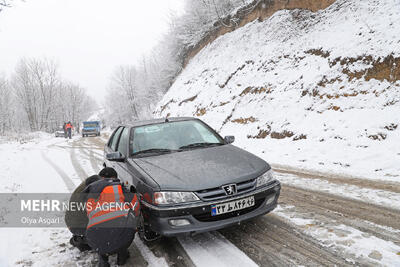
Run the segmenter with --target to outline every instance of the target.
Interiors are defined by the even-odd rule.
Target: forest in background
[[[86,94],[85,89],[79,85],[66,80],[61,76],[58,65],[55,61],[45,58],[40,59],[34,58],[23,58],[18,63],[13,74],[8,77],[4,75],[0,75],[0,135],[5,135],[16,132],[39,131],[52,132],[62,126],[64,122],[70,121],[77,126],[84,120],[91,115],[97,106],[94,100]]]

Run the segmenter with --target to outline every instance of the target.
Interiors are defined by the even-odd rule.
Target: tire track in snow
[[[44,152],[43,150],[41,153],[43,159],[57,172],[64,182],[69,192],[72,192],[76,187],[76,185],[74,183],[64,171],[47,157]]]
[[[77,159],[76,154],[76,150],[74,149],[70,149],[70,156],[71,162],[77,174],[81,179],[82,181],[86,179],[86,178],[90,176],[87,173],[81,165]]]
[[[84,144],[81,146],[79,146],[79,152],[87,156],[90,162],[90,164],[94,172],[97,173],[100,171],[101,167],[101,162],[102,160],[100,156],[98,156],[98,153],[94,152],[94,149],[91,143],[91,141],[86,138],[83,138],[81,142]]]
[[[178,239],[189,256],[196,265],[197,266],[216,266],[220,267],[225,266],[229,267],[236,266],[257,266],[257,264],[242,251],[218,232],[208,232],[210,233],[199,234],[192,237],[190,236],[179,237]]]
[[[276,210],[275,214],[292,224],[296,224],[296,228],[300,227],[302,232],[318,231],[323,237],[322,229],[326,229],[330,233],[334,233],[337,228],[344,226],[349,229],[350,233],[355,231],[350,229],[355,229],[363,233],[364,237],[374,237],[383,241],[388,241],[400,246],[400,230],[385,226],[381,226],[364,220],[358,220],[347,216],[318,207],[312,206],[296,206],[281,204]],[[345,239],[345,237],[350,235],[349,232],[340,232],[336,235]]]
[[[128,249],[130,256],[128,260],[124,266],[128,266],[143,267],[150,266],[149,261],[151,261],[147,259],[143,256],[146,255],[142,253],[137,244],[133,241],[131,245]],[[136,234],[135,239],[138,239],[137,235]]]
[[[94,148],[95,146],[97,150],[102,151],[103,151],[105,143],[108,141],[98,137],[94,137],[89,139],[88,140],[92,146],[93,144]]]
[[[98,173],[100,171],[101,167],[101,159],[97,158],[94,154],[93,150],[90,150],[90,154],[89,156],[90,162],[92,166],[93,170],[97,171],[95,172]]]
[[[192,267],[196,266],[188,255],[185,250],[177,239],[176,237],[163,237],[160,239],[155,241],[145,242],[145,243],[153,253],[155,256],[165,258],[169,266],[180,267]]]
[[[283,219],[271,214],[270,215],[261,217],[255,219],[220,231],[227,239],[241,249],[258,264],[261,266],[295,266],[299,265],[312,266],[348,266],[350,265],[344,258],[320,244],[315,240],[301,233],[293,226],[287,223]]]
[[[83,157],[82,153],[83,154],[86,156],[85,159],[85,160],[89,160],[91,166],[94,172],[95,173],[99,173],[99,172],[101,168],[100,159],[94,156],[91,150],[88,153],[88,151],[83,149],[79,149],[79,153],[80,152],[82,157],[80,158],[82,161]]]
[[[84,153],[86,155],[90,157],[93,157],[95,160],[100,161],[102,160],[102,157],[99,156],[91,150],[89,149],[80,149],[80,151]]]
[[[400,212],[397,210],[364,202],[335,195],[327,193],[304,189],[283,184],[281,194],[279,201],[284,203],[296,206],[314,207],[332,211],[354,219],[365,220],[372,222],[379,225],[386,226],[397,229],[400,229]]]
[[[149,267],[153,267],[168,266],[168,265],[165,259],[163,258],[156,257],[142,241],[136,236],[133,242],[136,247],[139,251],[140,253],[147,262]]]

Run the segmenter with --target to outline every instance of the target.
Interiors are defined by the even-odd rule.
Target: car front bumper
[[[84,130],[83,129],[82,134],[86,134],[91,135],[92,134],[96,135],[99,134],[99,131],[93,130]]]
[[[220,229],[260,216],[269,212],[276,208],[281,186],[278,180],[273,183],[254,190],[254,191],[241,195],[218,201],[195,203],[184,206],[170,207],[159,207],[143,202],[142,208],[143,214],[151,229],[152,230],[164,236],[173,236],[190,233],[191,234],[211,231]],[[224,203],[245,198],[253,195],[255,199],[255,205],[249,208],[215,216],[211,216],[211,205]],[[188,221],[191,224],[180,226],[175,226],[171,224],[171,220],[184,220]]]

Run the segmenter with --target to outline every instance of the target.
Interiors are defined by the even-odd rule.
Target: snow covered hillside
[[[258,154],[276,166],[283,165],[304,169],[326,171],[385,180],[400,181],[400,56],[400,0],[338,0],[326,9],[315,13],[305,10],[284,10],[261,22],[256,20],[234,31],[221,36],[198,53],[188,64],[163,98],[154,113],[156,117],[175,116],[196,116],[208,123],[223,135],[236,135],[236,144]]]

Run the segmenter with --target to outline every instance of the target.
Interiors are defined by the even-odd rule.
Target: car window
[[[94,128],[98,126],[98,124],[96,123],[84,123],[84,127],[90,128]]]
[[[202,124],[200,123],[194,123],[193,126],[199,133],[199,134],[204,142],[211,143],[218,143],[219,141],[219,140],[216,135]]]
[[[118,150],[122,155],[127,156],[128,152],[127,150],[128,150],[127,146],[129,137],[129,128],[124,128],[124,130],[122,131],[118,146]]]
[[[115,129],[111,135],[110,139],[108,141],[107,146],[111,148],[111,145],[113,141],[114,137],[116,133],[119,129],[118,127],[117,129]]]
[[[114,135],[117,129],[115,130],[114,130],[109,139],[106,145],[108,146],[106,147],[111,147],[111,144],[114,137]]]
[[[123,129],[123,127],[120,127],[115,133],[112,141],[111,144],[110,148],[114,151],[116,151],[117,146],[120,135]]]
[[[132,154],[151,149],[163,149],[176,150],[184,146],[200,143],[223,144],[223,140],[211,129],[201,122],[196,120],[187,120],[189,121],[184,121],[164,123],[148,125],[134,128],[132,132],[132,136],[133,142],[131,146],[131,154]]]

